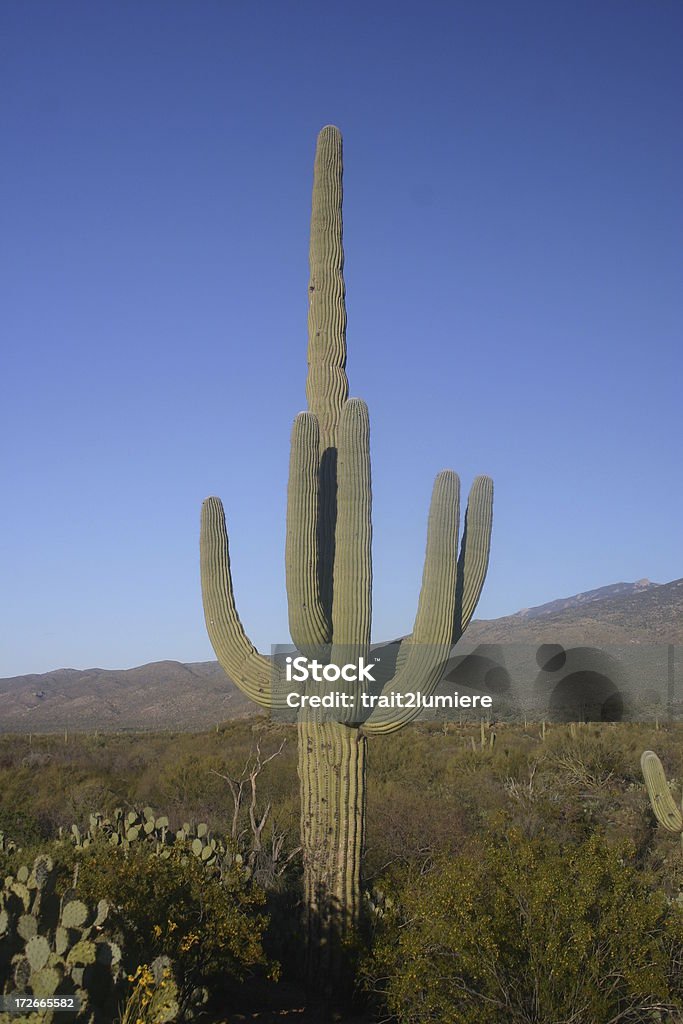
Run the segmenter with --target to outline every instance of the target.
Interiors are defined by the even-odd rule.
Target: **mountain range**
[[[466,633],[468,642],[487,643],[560,643],[564,645],[589,645],[596,646],[656,643],[683,644],[683,578],[664,584],[652,583],[648,580],[640,580],[635,583],[619,583],[548,603],[493,620],[480,620],[472,622]]]
[[[112,731],[143,730],[200,731],[225,720],[252,716],[257,710],[225,674],[217,662],[184,663],[163,661],[125,670],[90,669],[86,670],[60,669],[46,673],[0,679],[0,732]],[[493,620],[474,620],[466,633],[468,644],[527,643],[600,646],[650,643],[683,644],[683,578],[659,585],[646,579],[631,583],[619,583],[554,601]]]

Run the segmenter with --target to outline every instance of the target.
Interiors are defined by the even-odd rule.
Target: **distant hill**
[[[44,674],[0,679],[0,732],[104,731],[147,730],[191,731],[204,729],[224,720],[246,717],[255,713],[254,705],[239,691],[216,662],[183,664],[173,661],[163,661],[127,670],[86,670],[60,669]],[[551,602],[498,619],[474,621],[466,633],[468,644],[535,643],[559,643],[565,645],[592,645],[664,643],[683,644],[683,578],[666,584],[656,584],[646,580],[617,584]]]
[[[118,731],[136,729],[194,731],[230,719],[246,717],[254,712],[254,706],[227,677],[217,662],[182,664],[175,661],[162,661],[127,670],[90,669],[86,670],[61,669],[43,674],[0,679],[0,732],[51,732],[66,729],[74,731]]]
[[[618,583],[581,593],[567,598],[557,599],[542,605],[521,610],[511,617],[517,618],[532,619],[546,617],[562,611],[581,608],[588,604],[614,597],[628,596],[645,592],[661,585],[647,579],[643,579],[632,583]]]
[[[568,645],[592,645],[662,643],[683,644],[683,578],[664,584],[654,584],[645,579],[633,584],[621,583],[556,601],[497,619],[474,621],[467,630],[467,642],[488,643],[543,643],[550,642]]]

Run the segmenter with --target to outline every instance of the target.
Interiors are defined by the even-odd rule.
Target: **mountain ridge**
[[[640,593],[661,585],[645,578],[632,583],[622,582],[579,593],[566,598],[556,599],[538,606],[522,609],[508,617],[531,619],[542,617],[567,608],[577,608],[594,602],[635,593]]]
[[[475,620],[469,626],[466,635],[469,642],[491,642],[548,643],[607,645],[661,643],[683,644],[683,578],[664,584],[652,584],[648,581],[639,581],[635,584],[617,584],[586,593],[594,596],[603,592],[601,597],[584,600],[585,595],[577,595],[537,607],[535,615],[529,616],[522,612],[492,620]],[[604,592],[610,590],[614,593],[605,596]]]
[[[214,661],[182,663],[168,659],[131,668],[118,670],[94,668],[82,670],[67,668],[0,679],[0,732],[116,731],[137,730],[201,731],[225,720],[249,717],[258,711]],[[465,634],[468,644],[559,643],[564,645],[683,644],[683,578],[660,585],[647,580],[616,584],[560,599],[493,620],[473,620]]]

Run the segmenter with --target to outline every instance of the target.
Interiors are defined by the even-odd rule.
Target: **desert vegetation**
[[[678,1021],[683,1013],[683,859],[679,844],[654,818],[639,765],[643,749],[657,748],[673,797],[681,797],[683,728],[623,724],[527,726],[429,723],[371,740],[360,929],[354,937],[355,982],[351,1000],[367,1021],[428,1022],[623,1022]],[[296,782],[296,727],[256,718],[202,734],[6,736],[0,740],[1,984],[4,992],[81,993],[84,1019],[237,1021],[250,1013],[267,1022],[266,1006],[302,1008],[305,947],[298,826],[300,794]],[[322,1020],[309,1005],[307,1021]]]
[[[327,125],[317,139],[311,223],[307,410],[292,426],[285,558],[290,634],[301,661],[352,683],[332,716],[325,711],[323,687],[305,694],[310,706],[287,725],[288,677],[279,660],[258,654],[244,630],[235,605],[225,514],[218,497],[204,501],[201,531],[202,590],[207,630],[220,664],[244,695],[273,717],[226,724],[206,734],[130,733],[3,737],[0,743],[0,983],[6,997],[21,997],[24,1019],[157,1024],[167,1021],[275,1020],[295,1013],[308,1023],[357,1018],[411,1024],[659,1024],[683,1020],[683,907],[681,851],[665,832],[683,833],[683,818],[672,795],[680,775],[680,730],[627,725],[416,722],[420,705],[404,698],[433,696],[453,647],[470,624],[486,577],[492,524],[493,484],[487,475],[474,479],[460,529],[460,478],[450,469],[436,476],[429,512],[423,577],[412,633],[398,642],[392,663],[376,658],[378,678],[364,675],[370,655],[372,589],[369,415],[363,401],[348,397],[342,233],[342,145],[339,130]],[[360,682],[378,682],[367,716]]]

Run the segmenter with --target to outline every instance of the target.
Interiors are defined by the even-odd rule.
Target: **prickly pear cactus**
[[[70,890],[60,899],[55,892],[56,870],[50,857],[42,855],[36,858],[31,868],[25,865],[18,868],[15,876],[7,876],[0,891],[0,981],[4,995],[19,994],[41,999],[70,995],[78,996],[81,1009],[77,1020],[85,1022],[104,1019],[115,1010],[119,984],[123,979],[120,948],[104,931],[110,909],[103,899],[93,911]],[[48,1021],[60,1018],[49,1009],[32,1015],[30,1019]],[[17,1017],[0,1013],[0,1024],[16,1023]]]
[[[300,652],[324,652],[324,660],[334,665],[363,656],[369,651],[372,601],[370,436],[368,411],[364,401],[348,397],[346,367],[346,321],[342,234],[342,139],[338,128],[327,125],[319,134],[315,159],[310,244],[307,409],[295,418],[291,438],[285,557],[290,633]],[[360,910],[360,872],[365,810],[366,735],[389,733],[407,725],[420,712],[392,699],[364,720],[342,711],[336,719],[303,712],[299,722],[299,765],[306,921],[310,978],[325,982],[338,976],[343,957],[340,951],[357,926]],[[426,696],[434,692],[451,649],[469,624],[482,588],[488,564],[492,518],[492,481],[479,476],[472,485],[460,541],[460,484],[456,473],[446,469],[437,476],[431,497],[422,587],[412,634],[402,642],[393,677],[385,681],[383,695],[389,698],[418,690]],[[273,709],[285,706],[286,687],[278,685],[272,660],[258,652],[245,633],[235,605],[225,516],[219,499],[211,496],[203,504],[201,534],[202,592],[207,629],[217,657],[229,677],[260,706]]]
[[[62,837],[69,839],[76,847],[85,849],[98,839],[106,840],[112,845],[128,851],[136,843],[144,843],[153,854],[166,860],[175,853],[181,856],[193,856],[218,877],[223,878],[237,867],[242,874],[248,877],[251,871],[230,843],[213,834],[206,823],[192,824],[186,822],[175,831],[169,827],[167,816],[157,815],[151,807],[127,811],[116,807],[110,818],[98,812],[90,815],[88,830],[82,830],[74,824],[69,832],[62,832]]]

